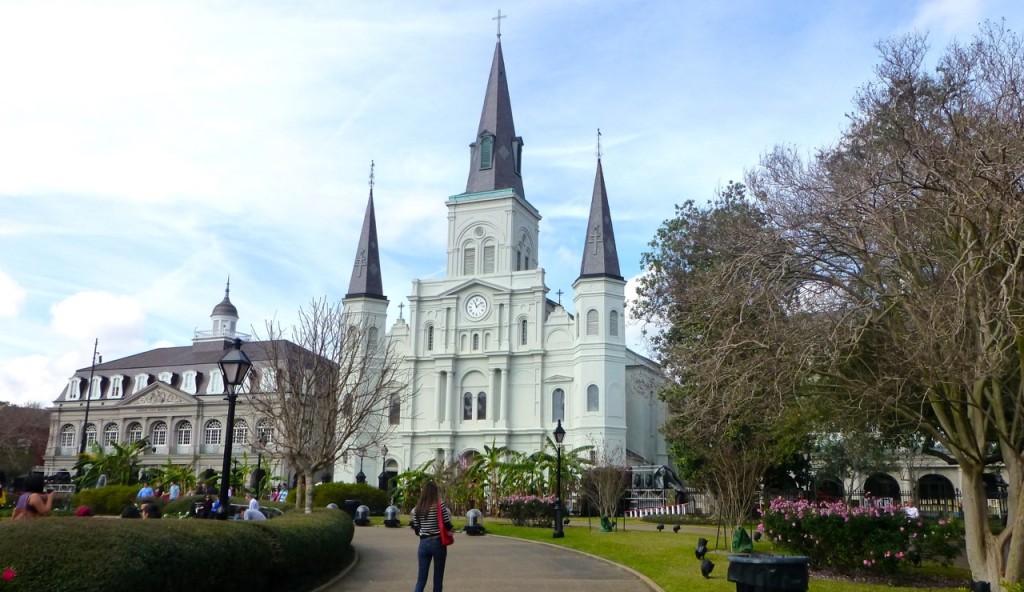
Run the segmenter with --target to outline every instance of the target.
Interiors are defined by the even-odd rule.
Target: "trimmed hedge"
[[[0,568],[13,568],[18,575],[4,586],[5,591],[28,591],[138,592],[140,585],[147,589],[189,592],[244,590],[248,592],[309,589],[335,574],[354,557],[351,544],[354,524],[344,511],[316,511],[312,516],[293,512],[276,519],[262,522],[199,520],[124,520],[108,518],[49,518],[0,524]]]
[[[359,500],[370,508],[371,514],[382,515],[384,511],[390,504],[390,498],[387,492],[366,484],[358,484],[338,482],[320,484],[314,488],[314,507],[324,507],[333,502],[343,509],[345,501],[355,499]],[[290,505],[295,507],[297,490],[292,489],[289,493],[287,500]]]
[[[119,516],[126,506],[135,505],[140,487],[136,485],[111,485],[105,487],[86,489],[74,495],[72,502],[72,507],[89,506],[94,514],[103,515]],[[160,504],[163,500],[152,500]]]

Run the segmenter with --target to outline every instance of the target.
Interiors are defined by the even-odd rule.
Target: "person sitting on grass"
[[[162,512],[157,504],[153,503],[148,503],[143,506],[141,511],[143,519],[162,519]]]

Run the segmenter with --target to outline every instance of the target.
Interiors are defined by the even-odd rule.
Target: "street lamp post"
[[[384,482],[384,486],[383,488],[386,492],[389,488],[387,480],[387,459],[388,449],[386,445],[383,445],[381,451],[381,477]]]
[[[355,477],[357,484],[361,484],[365,483],[366,479],[365,473],[363,471],[363,463],[364,455],[363,457],[365,451],[361,449],[359,452],[360,463],[360,467],[359,471]]]
[[[226,520],[230,515],[229,491],[234,418],[237,395],[237,386],[241,384],[248,373],[252,365],[251,361],[241,349],[242,344],[241,339],[235,338],[233,348],[222,357],[218,363],[223,374],[228,393],[226,398],[228,405],[227,425],[226,429],[227,435],[224,447],[219,504],[218,519]]]
[[[94,344],[94,351],[92,357],[89,380],[86,390],[86,400],[85,413],[82,430],[82,435],[79,447],[79,457],[84,454],[87,442],[87,429],[89,418],[92,386],[95,368],[97,364],[97,357],[99,357],[99,363],[102,363],[102,357],[98,353],[98,338],[96,338]],[[83,471],[80,464],[77,474],[78,477],[82,477]]]
[[[561,477],[561,457],[562,443],[566,433],[561,424],[561,420],[559,420],[554,433],[557,451],[556,476],[555,519],[553,538],[563,538],[564,534],[562,520]]]

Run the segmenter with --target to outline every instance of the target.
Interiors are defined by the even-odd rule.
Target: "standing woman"
[[[433,592],[442,592],[444,572],[448,549],[441,544],[438,511],[440,507],[445,528],[452,530],[451,516],[448,508],[440,499],[437,486],[433,481],[428,481],[424,486],[416,506],[412,512],[411,527],[421,537],[417,553],[419,568],[415,592],[424,592],[431,561],[434,561]]]

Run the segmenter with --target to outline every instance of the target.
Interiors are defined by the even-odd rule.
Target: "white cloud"
[[[10,276],[0,269],[0,318],[5,317],[13,317],[17,315],[26,296],[26,291]]]
[[[104,341],[123,342],[139,342],[145,323],[143,308],[137,300],[128,296],[118,296],[104,291],[86,291],[74,294],[54,305],[51,309],[52,318],[51,325],[52,330],[77,342],[91,343],[96,337]]]
[[[982,0],[931,0],[922,3],[912,23],[912,27],[920,31],[931,31],[947,35],[954,35],[960,33],[973,33],[982,19]]]

